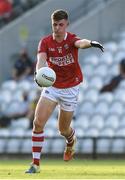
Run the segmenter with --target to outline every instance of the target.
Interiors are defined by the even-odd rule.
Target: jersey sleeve
[[[72,42],[71,40],[72,44],[73,46],[76,41],[81,39],[81,38],[74,34],[72,36]]]
[[[43,39],[41,39],[38,45],[38,51],[36,52],[40,53],[43,52],[47,52],[47,48],[46,41]]]

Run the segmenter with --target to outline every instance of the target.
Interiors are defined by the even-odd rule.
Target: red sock
[[[43,146],[44,138],[43,132],[38,132],[40,133],[33,132],[32,135],[32,150],[33,160],[33,164],[37,164],[35,165],[39,166],[40,162],[41,151]]]
[[[66,142],[68,146],[72,146],[72,145],[74,141],[73,136],[74,138],[75,130],[73,128],[69,136],[66,137]]]

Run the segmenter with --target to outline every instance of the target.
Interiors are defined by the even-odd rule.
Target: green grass
[[[77,159],[72,161],[73,162],[63,162],[63,160],[45,159],[41,161],[41,172],[38,174],[26,174],[24,173],[26,169],[27,169],[30,162],[29,160],[14,160],[10,159],[12,160],[0,160],[0,180],[5,179],[33,179],[125,179],[125,161],[123,160],[94,160],[96,161],[91,160],[87,160],[81,159],[82,160]]]

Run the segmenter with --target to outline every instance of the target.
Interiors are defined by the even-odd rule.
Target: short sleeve
[[[38,45],[38,53],[45,52],[47,52],[47,47],[45,39],[41,39]]]
[[[73,46],[76,41],[81,39],[81,38],[74,34],[72,36],[72,42],[71,40],[72,44]]]

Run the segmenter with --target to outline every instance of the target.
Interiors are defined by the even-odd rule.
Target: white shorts
[[[41,94],[41,96],[45,97],[52,100],[53,101],[57,102],[61,109],[67,111],[75,111],[76,108],[78,103],[79,86],[80,85],[77,85],[77,86],[69,88],[61,89],[53,87],[50,87],[44,88]]]

